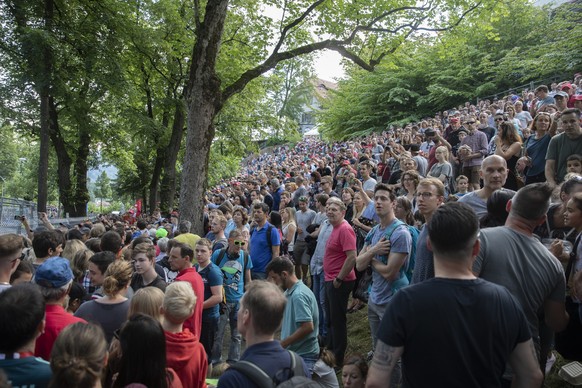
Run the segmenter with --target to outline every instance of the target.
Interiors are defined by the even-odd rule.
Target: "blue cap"
[[[61,257],[54,257],[47,260],[37,268],[34,278],[34,282],[42,287],[51,288],[59,288],[70,282],[73,278],[73,274],[68,260]]]

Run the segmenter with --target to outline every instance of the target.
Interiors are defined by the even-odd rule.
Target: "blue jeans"
[[[319,357],[315,355],[313,356],[301,356],[306,366],[308,373],[309,374],[305,377],[311,378],[313,373],[314,366],[317,361]]]
[[[368,303],[368,318],[372,340],[372,349],[375,350],[376,343],[377,339],[377,334],[380,323],[383,317],[388,304],[375,304],[370,301]]]
[[[237,328],[237,315],[239,308],[239,302],[227,302],[225,311],[220,316],[216,333],[214,344],[212,351],[212,363],[216,364],[221,362],[223,340],[227,323],[230,323],[231,337],[227,362],[234,362],[240,360],[241,346],[241,341],[242,337]]]
[[[251,271],[251,279],[254,280],[266,280],[267,278],[267,277],[266,273],[262,272],[256,272],[252,270]]]
[[[320,274],[312,275],[312,289],[318,306],[319,316],[319,335],[324,338],[328,337],[327,336],[327,325],[326,304],[326,300],[324,284],[324,275],[323,270]]]

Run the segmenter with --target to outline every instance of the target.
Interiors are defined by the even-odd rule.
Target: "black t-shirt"
[[[148,287],[154,287],[158,288],[164,292],[167,286],[167,284],[159,274],[152,282],[148,284],[144,284],[143,276],[134,272],[131,283],[131,288],[135,291],[141,288]]]
[[[385,313],[378,331],[378,339],[392,347],[405,347],[402,357],[403,387],[499,387],[506,363],[515,346],[532,338],[522,309],[507,289],[481,279],[469,280],[434,278],[405,288],[395,294]]]

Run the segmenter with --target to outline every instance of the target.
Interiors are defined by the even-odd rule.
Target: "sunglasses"
[[[464,123],[470,125],[475,124],[475,121],[471,121]]]
[[[235,245],[239,246],[243,246],[247,243],[244,241],[235,240],[234,243]]]
[[[502,118],[496,118],[495,121],[498,122],[504,121],[504,119]]]

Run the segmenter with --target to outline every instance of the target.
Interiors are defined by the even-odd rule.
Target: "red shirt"
[[[354,231],[347,221],[343,220],[341,224],[337,226],[334,226],[333,230],[327,241],[324,256],[323,263],[324,275],[325,281],[333,281],[340,272],[343,265],[347,258],[346,251],[356,251],[356,237]],[[353,268],[352,268],[347,276],[342,280],[347,281],[351,281],[356,279],[355,272]]]
[[[36,341],[35,352],[35,356],[40,357],[48,361],[49,361],[52,348],[55,341],[60,332],[67,326],[78,322],[87,323],[84,319],[76,317],[71,314],[67,313],[63,307],[59,305],[51,305],[47,304],[45,309],[46,315],[46,324],[44,333],[39,336]]]
[[[200,338],[202,322],[203,303],[205,299],[204,296],[204,285],[201,277],[194,267],[182,270],[175,279],[175,281],[185,281],[190,283],[197,299],[196,305],[192,316],[184,322],[183,327],[188,329],[198,338]]]

